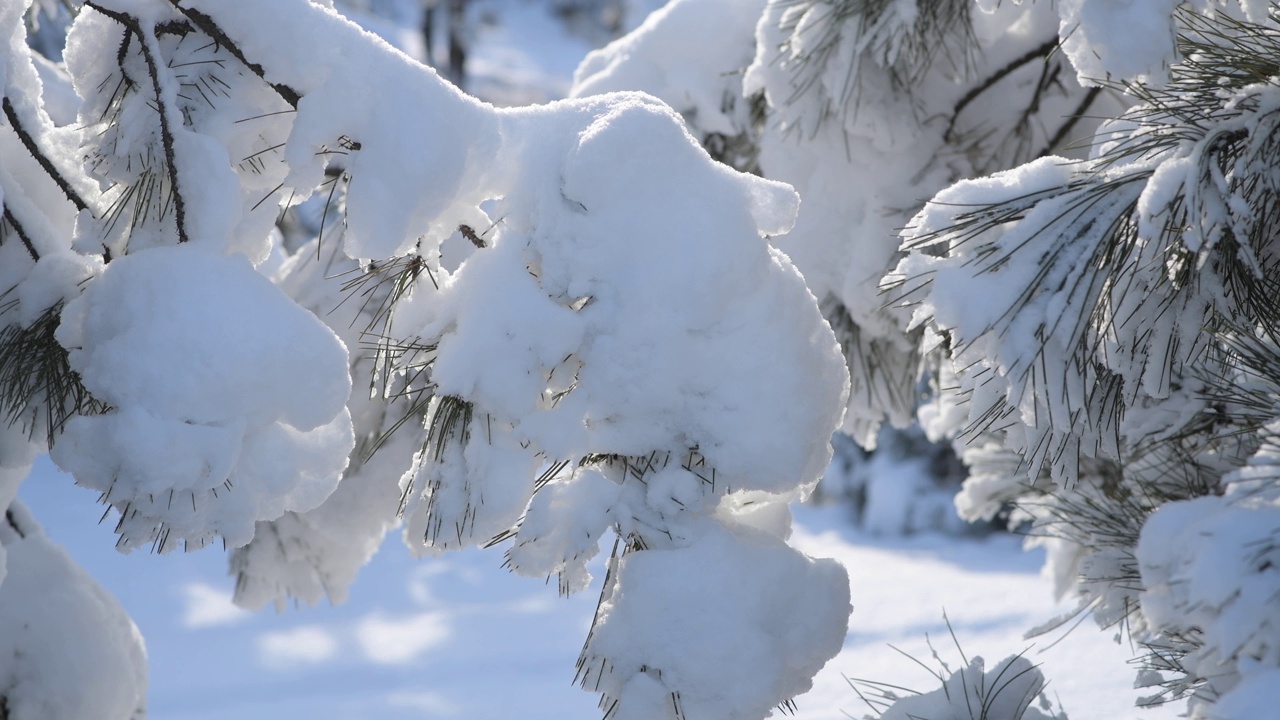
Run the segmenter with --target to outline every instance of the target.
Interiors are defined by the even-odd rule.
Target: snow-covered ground
[[[501,552],[468,551],[414,562],[394,537],[358,578],[348,604],[249,614],[230,605],[232,580],[226,576],[224,555],[214,548],[188,555],[117,554],[109,523],[94,524],[101,512],[93,497],[42,459],[21,493],[52,539],[64,544],[134,617],[147,640],[151,666],[150,717],[154,720],[263,720],[296,717],[324,720],[425,718],[587,720],[598,716],[593,696],[572,686],[573,667],[595,604],[599,580],[584,594],[561,599],[554,588],[503,571]],[[966,655],[982,655],[991,663],[1029,646],[1021,634],[1063,609],[1053,604],[1048,581],[1039,576],[1040,553],[1023,554],[1015,537],[964,539],[942,535],[876,539],[851,527],[841,506],[798,509],[795,543],[808,554],[840,559],[850,570],[854,611],[843,651],[819,674],[814,691],[798,699],[799,719],[857,718],[868,712],[844,678],[865,678],[924,690],[933,689],[932,678],[921,667],[890,646],[932,665],[926,636],[953,668],[961,664],[942,617],[945,611]],[[1128,650],[1087,623],[1050,648],[1051,638],[1040,638],[1028,655],[1045,668],[1051,694],[1075,718],[1173,718],[1176,709],[1135,710]]]
[[[959,655],[985,657],[988,669],[1004,657],[1021,651],[1042,668],[1048,681],[1047,693],[1075,720],[1094,718],[1160,720],[1177,717],[1177,704],[1154,710],[1132,707],[1139,693],[1132,689],[1134,673],[1126,662],[1134,653],[1088,619],[1066,635],[1061,631],[1025,641],[1023,634],[1070,609],[1070,604],[1054,604],[1048,578],[1041,577],[1042,551],[1022,552],[1020,539],[1007,534],[979,538],[926,534],[897,538],[871,537],[850,526],[839,507],[798,508],[794,544],[810,556],[838,558],[850,571],[854,610],[843,650],[818,676],[813,691],[799,699],[799,718],[813,720],[861,716],[870,711],[852,694],[847,678],[872,680],[921,691],[935,690],[939,685],[916,660],[937,670],[930,645],[953,671],[965,666]],[[961,649],[957,650],[943,618],[944,611]]]

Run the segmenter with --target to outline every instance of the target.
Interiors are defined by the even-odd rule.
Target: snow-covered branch
[[[68,230],[31,238],[32,262],[0,277],[16,299],[4,361],[43,349],[67,361],[66,378],[91,396],[48,434],[53,460],[115,510],[119,548],[198,549],[219,539],[232,550],[238,600],[249,605],[342,598],[359,567],[402,514],[407,544],[421,553],[509,541],[508,564],[523,575],[558,576],[565,592],[588,586],[585,564],[611,532],[619,541],[583,662],[617,717],[760,717],[809,687],[814,673],[839,649],[850,609],[846,572],[835,562],[810,560],[787,545],[789,503],[815,484],[830,456],[828,438],[841,419],[847,383],[837,345],[800,273],[768,240],[792,227],[798,202],[790,186],[728,170],[706,155],[671,109],[647,95],[626,93],[502,111],[473,99],[335,13],[308,0],[90,0],[67,34],[66,67],[81,102],[75,126],[48,129],[50,166],[83,169],[63,183],[44,167],[46,185],[73,187],[85,207],[60,200],[44,213]],[[314,194],[324,201],[318,225],[268,280],[263,262],[281,249],[278,216]],[[4,98],[40,97],[38,85],[28,83]],[[2,176],[6,204],[19,185]],[[368,382],[370,394],[350,393],[355,380]]]

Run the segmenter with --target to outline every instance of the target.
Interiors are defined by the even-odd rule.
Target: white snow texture
[[[608,683],[585,682],[631,718],[685,710],[689,717],[757,718],[809,687],[816,671],[839,651],[850,611],[846,573],[835,561],[812,561],[788,546],[788,503],[814,485],[831,457],[828,439],[841,420],[849,383],[837,343],[798,270],[768,239],[792,228],[799,199],[789,186],[732,170],[711,160],[672,109],[649,95],[629,92],[503,111],[476,101],[332,10],[306,0],[103,0],[82,9],[69,33],[65,67],[81,103],[74,123],[58,127],[39,105],[40,86],[14,2],[0,12],[6,45],[5,98],[20,106],[48,168],[19,143],[0,147],[20,162],[0,167],[0,190],[31,236],[0,248],[0,294],[13,290],[17,303],[0,306],[0,327],[26,330],[47,319],[75,377],[95,403],[75,402],[50,451],[55,462],[116,510],[120,549],[197,549],[219,539],[232,550],[238,602],[247,605],[342,598],[359,567],[402,513],[407,543],[420,553],[510,540],[509,562],[520,574],[558,575],[565,593],[587,586],[586,564],[609,529],[618,537],[600,615],[583,656],[584,673],[607,667]],[[94,653],[124,652],[129,661],[97,657],[99,676],[4,678],[44,666],[6,666],[2,643],[22,637],[0,631],[0,687],[14,720],[131,717],[143,686],[141,648],[130,627],[74,568],[30,579],[31,563],[66,564],[40,539],[5,542],[8,572],[0,586],[0,626],[64,614],[120,637],[94,645]],[[314,239],[298,248],[272,226],[282,210],[315,194],[324,208]],[[9,601],[32,581],[58,585],[92,609]],[[86,697],[105,696],[91,711],[57,687],[73,680]],[[71,662],[68,643],[36,639],[54,662]],[[364,279],[347,292],[333,271]]]

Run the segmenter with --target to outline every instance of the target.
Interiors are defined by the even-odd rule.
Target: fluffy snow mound
[[[56,462],[120,511],[121,548],[154,542],[163,551],[180,539],[199,547],[218,534],[234,547],[252,539],[254,521],[274,519],[287,510],[310,510],[331,494],[354,442],[345,402],[351,389],[345,348],[328,329],[255,271],[243,256],[220,256],[189,246],[153,249],[118,259],[65,310],[57,338],[70,350],[70,363],[94,397],[111,407],[104,414],[74,417],[52,452]]]

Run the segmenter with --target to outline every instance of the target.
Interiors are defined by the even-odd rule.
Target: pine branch
[[[998,339],[1001,355],[967,369],[972,389],[996,379],[1005,398],[971,411],[968,436],[1015,424],[1015,408],[1032,399],[1035,405],[1023,453],[1033,473],[1047,460],[1056,466],[1078,443],[1107,441],[1114,448],[1166,443],[1175,437],[1203,442],[1213,418],[1184,418],[1184,430],[1155,438],[1119,437],[1119,418],[1139,398],[1160,398],[1212,360],[1225,330],[1248,337],[1280,324],[1280,295],[1272,278],[1280,272],[1280,250],[1273,238],[1280,215],[1280,184],[1269,171],[1280,159],[1280,114],[1274,102],[1280,95],[1280,31],[1234,21],[1212,34],[1209,21],[1197,16],[1188,22],[1200,29],[1180,39],[1180,53],[1190,59],[1171,68],[1172,81],[1163,88],[1127,87],[1142,102],[1123,116],[1118,128],[1089,161],[1080,162],[1063,185],[954,211],[947,228],[906,239],[904,251],[954,258],[922,275],[890,278],[886,283],[904,305],[920,301],[936,271],[973,281],[1020,263],[1034,264],[1001,314],[984,327],[950,328],[952,357],[961,357],[974,342]],[[1160,177],[1160,207],[1138,207],[1154,178],[1167,166],[1175,171]],[[1057,308],[1052,315],[1043,315],[1044,302]]]
[[[913,418],[919,399],[916,391],[923,360],[919,348],[920,329],[909,334],[910,344],[906,349],[899,343],[864,332],[841,301],[834,295],[829,295],[820,302],[820,310],[835,334],[851,377],[850,407],[865,407],[896,425],[908,424]],[[880,423],[850,416],[846,421],[855,423],[855,436],[861,443]]]
[[[1045,147],[1036,157],[1047,157],[1066,140],[1071,131],[1085,115],[1102,91],[1101,87],[1094,87],[1089,89],[1075,110],[1069,115],[1064,123],[1046,143]]]
[[[287,84],[273,83],[267,78],[265,69],[261,65],[250,61],[242,50],[210,16],[196,9],[183,7],[180,0],[169,0],[175,10],[181,13],[194,25],[211,38],[221,47],[227,50],[248,69],[269,85],[283,100],[296,110],[302,96]]]
[[[3,112],[9,123],[30,155],[35,159],[78,211],[84,211],[88,206],[47,156],[39,148],[33,137],[26,130],[7,96],[2,99]]]
[[[33,261],[39,261],[40,257],[33,244],[30,238],[25,231],[22,225],[12,213],[8,206],[4,204],[3,209],[3,220],[10,225],[23,244]]]
[[[132,35],[137,37],[142,55],[146,63],[160,120],[161,139],[167,167],[168,179],[171,185],[178,238],[178,243],[185,243],[190,239],[186,228],[185,201],[179,181],[177,161],[170,115],[172,111],[164,100],[159,77],[159,65],[142,27],[138,20],[130,15],[104,8],[91,0],[86,0],[84,6],[95,10],[125,27],[127,31],[126,37]]]
[[[469,439],[474,407],[472,403],[454,396],[443,396],[431,417],[425,447],[434,461],[439,462],[443,460],[447,450],[452,445],[465,446]]]
[[[960,57],[950,57],[951,64],[959,69],[967,69],[969,54],[976,46],[970,14],[972,4],[966,0],[928,0],[916,4],[917,15],[908,23],[894,13],[893,0],[799,0],[782,15],[780,29],[791,34],[779,50],[794,65],[790,71],[792,91],[785,104],[795,104],[808,93],[822,91],[832,63],[842,63],[843,80],[830,97],[824,97],[823,116],[839,115],[849,110],[863,73],[863,62],[870,60],[884,69],[891,83],[907,93],[922,80],[941,54],[951,56],[954,51]],[[842,36],[855,28],[858,34],[853,44],[858,49],[855,58],[844,57],[841,51],[847,48]]]
[[[954,129],[960,115],[966,107],[976,100],[985,92],[993,87],[1006,77],[1022,67],[1038,59],[1045,59],[1058,45],[1059,40],[1055,37],[1048,40],[998,69],[964,94],[957,102],[943,136],[946,141],[952,142]]]
[[[48,309],[29,327],[11,325],[0,331],[0,423],[10,426],[23,422],[32,422],[43,416],[48,441],[52,443],[69,418],[77,414],[97,414],[107,409],[103,403],[92,397],[70,365],[67,352],[57,340],[55,334],[60,321],[61,303]],[[35,436],[35,425],[28,428],[31,435]]]

